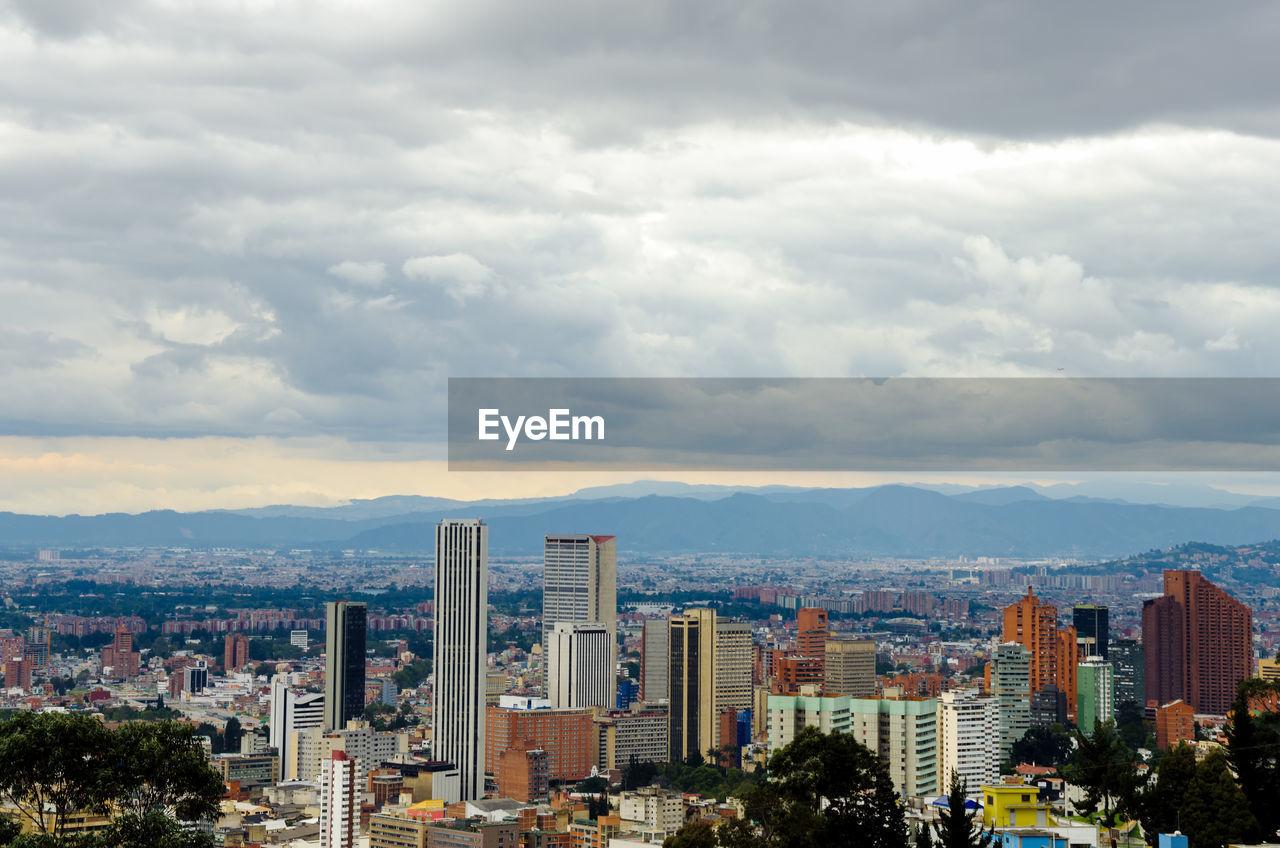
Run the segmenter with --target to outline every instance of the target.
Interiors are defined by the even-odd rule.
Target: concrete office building
[[[610,655],[608,665],[610,672],[608,705],[614,702],[614,672],[616,664],[617,615],[616,572],[616,537],[609,535],[557,534],[544,537],[542,642],[544,654],[549,654],[552,634],[557,623],[600,624],[606,628],[609,635]]]
[[[289,686],[287,676],[278,674],[272,678],[269,714],[269,745],[276,749],[280,762],[281,780],[297,780],[297,760],[293,737],[298,731],[324,727],[324,695],[320,693],[294,692]]]
[[[1078,725],[1082,733],[1092,736],[1096,722],[1106,722],[1114,717],[1114,690],[1113,669],[1110,663],[1098,656],[1091,656],[1078,664],[1078,690],[1077,699]]]
[[[666,618],[645,620],[642,629],[640,700],[649,702],[664,701],[668,699],[668,646],[669,624]]]
[[[849,733],[851,726],[851,697],[847,695],[830,695],[818,694],[813,687],[805,687],[801,694],[769,694],[767,700],[767,738],[770,750],[775,751],[790,743],[803,728],[815,727],[824,733]]]
[[[433,758],[454,763],[461,773],[462,801],[484,798],[487,637],[487,555],[488,527],[479,519],[445,519],[436,527],[435,578],[433,741]]]
[[[833,636],[824,642],[824,691],[833,694],[846,694],[856,697],[873,697],[876,692],[876,646],[874,640],[853,638],[845,636]]]
[[[611,634],[605,624],[557,622],[551,633],[547,660],[548,697],[552,709],[574,709],[588,707],[610,708],[614,706],[615,650]]]
[[[319,845],[323,848],[354,848],[356,836],[359,829],[359,814],[358,789],[355,762],[340,751],[335,751],[324,763],[321,771],[320,838]]]
[[[900,690],[888,689],[882,698],[850,698],[851,733],[861,743],[878,754],[887,767],[896,789],[903,798],[918,798],[936,795],[939,791],[938,737],[937,730],[937,698],[902,697]]]

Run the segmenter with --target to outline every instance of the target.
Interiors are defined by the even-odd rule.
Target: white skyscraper
[[[557,623],[595,623],[605,625],[610,636],[609,679],[609,703],[612,704],[616,684],[615,675],[617,622],[616,569],[616,537],[607,535],[561,534],[546,536],[544,540],[543,606],[543,650],[549,654],[551,635]]]
[[[272,678],[269,724],[269,744],[276,749],[279,758],[281,780],[297,779],[297,763],[292,734],[305,729],[322,727],[324,722],[324,695],[320,693],[295,692],[289,687],[287,676],[278,674]]]
[[[669,626],[666,617],[644,620],[642,632],[641,689],[641,699],[648,701],[665,701],[668,697],[668,648]]]
[[[548,695],[552,709],[574,709],[595,706],[613,708],[614,651],[609,630],[602,624],[557,622],[550,637],[548,657]]]
[[[996,697],[984,694],[977,688],[943,691],[938,702],[939,772],[939,791],[945,794],[949,789],[952,772],[957,773],[969,793],[977,793],[981,786],[996,783],[999,778],[999,750],[992,742],[1000,737],[999,703]]]
[[[321,848],[353,848],[359,821],[359,807],[356,800],[357,792],[356,761],[340,751],[336,751],[322,763],[321,778],[320,844]]]
[[[435,759],[454,763],[461,773],[462,800],[472,800],[484,797],[487,625],[487,550],[488,528],[480,519],[445,519],[436,527],[435,576],[433,748]]]

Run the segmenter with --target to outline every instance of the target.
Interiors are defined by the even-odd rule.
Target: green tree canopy
[[[1224,848],[1228,842],[1253,842],[1258,840],[1258,822],[1251,812],[1248,802],[1229,770],[1226,755],[1221,751],[1212,751],[1197,767],[1183,800],[1182,811],[1182,830],[1188,836],[1190,848]],[[1272,803],[1278,803],[1273,796]]]
[[[1091,736],[1076,730],[1075,735],[1077,744],[1074,761],[1065,776],[1085,790],[1085,799],[1078,807],[1087,812],[1101,811],[1102,823],[1108,827],[1115,827],[1119,816],[1137,812],[1137,797],[1142,784],[1137,772],[1136,754],[1124,745],[1117,734],[1114,722],[1096,722]]]
[[[847,734],[824,734],[811,726],[801,731],[792,742],[775,752],[770,759],[768,780],[748,792],[744,800],[746,820],[721,829],[720,843],[735,848],[903,848],[908,839],[903,811],[886,767],[875,754]]]
[[[979,820],[975,824],[978,814],[976,807],[972,812],[966,808],[967,786],[953,769],[950,778],[948,797],[948,807],[940,813],[939,820],[935,826],[938,838],[934,844],[939,848],[988,848],[993,840],[993,830],[984,831]]]
[[[1280,830],[1280,725],[1280,713],[1269,710],[1254,715],[1250,708],[1251,700],[1280,697],[1280,683],[1251,678],[1240,683],[1231,711],[1231,719],[1226,729],[1229,762],[1238,777],[1239,784],[1262,834],[1270,838]]]
[[[85,714],[19,712],[0,724],[0,799],[18,812],[19,817],[38,833],[61,836],[68,816],[77,810],[104,811],[112,795],[110,760],[111,756],[110,733],[101,722]]]

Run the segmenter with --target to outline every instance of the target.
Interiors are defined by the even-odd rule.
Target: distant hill
[[[771,489],[718,496],[700,487],[691,498],[659,494],[626,497],[615,488],[595,493],[604,496],[468,502],[406,497],[363,501],[332,508],[270,508],[244,511],[172,512],[53,517],[0,513],[0,545],[11,548],[164,546],[291,547],[425,553],[433,549],[434,523],[445,517],[483,517],[490,526],[490,551],[499,556],[537,555],[548,532],[604,532],[618,535],[623,554],[723,552],[783,556],[1069,556],[1112,559],[1139,550],[1165,550],[1189,541],[1222,546],[1240,546],[1280,537],[1280,509],[1261,506],[1233,508],[1179,507],[1102,500],[1073,494],[1051,499],[1037,490],[1022,486],[943,493],[911,486],[885,486],[860,489]]]

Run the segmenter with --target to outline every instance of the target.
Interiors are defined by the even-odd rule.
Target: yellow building
[[[1258,676],[1265,680],[1276,681],[1280,681],[1280,662],[1274,659],[1261,659],[1258,663]]]
[[[1038,788],[1019,783],[988,785],[981,786],[983,802],[983,825],[987,827],[1046,827],[1053,823],[1049,820],[1050,805],[1038,803]]]

